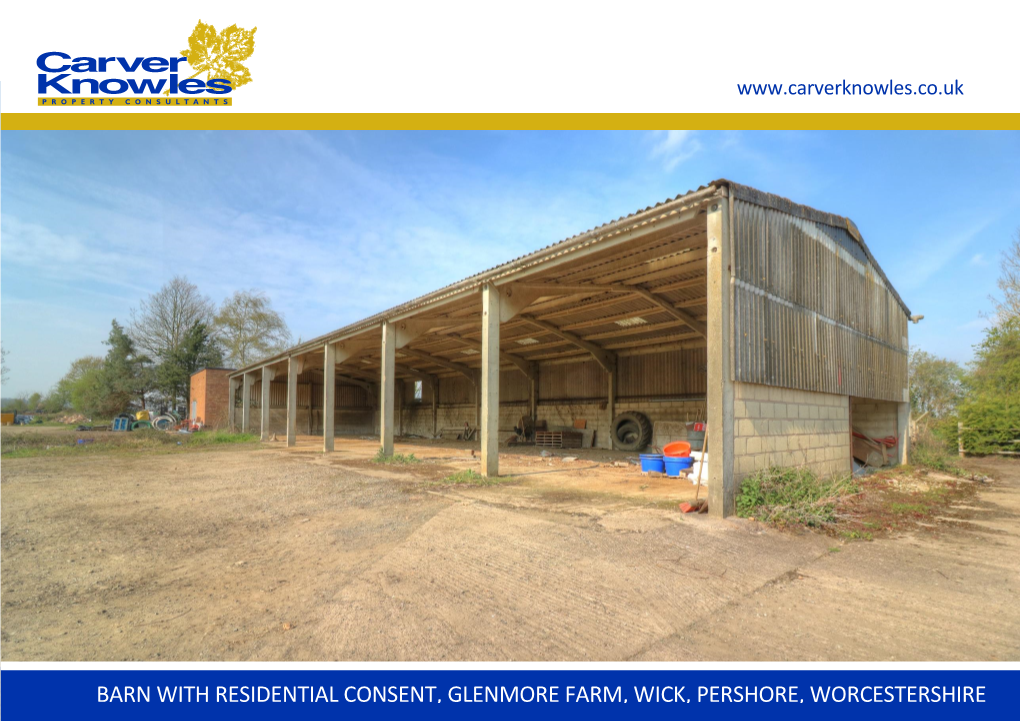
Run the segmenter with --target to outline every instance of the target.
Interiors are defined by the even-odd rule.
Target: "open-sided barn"
[[[909,311],[884,274],[852,221],[723,179],[516,259],[243,368],[230,376],[230,424],[284,434],[292,445],[298,432],[323,435],[323,450],[333,450],[336,434],[378,434],[384,453],[392,454],[394,433],[435,435],[445,428],[478,427],[484,474],[499,474],[499,445],[523,425],[571,428],[576,419],[585,419],[585,441],[600,447],[634,443],[634,434],[648,436],[644,424],[683,429],[686,421],[707,419],[709,507],[714,514],[731,515],[738,482],[754,470],[772,465],[806,465],[824,475],[851,471],[851,427],[875,437],[898,436],[897,457],[905,460],[908,411],[907,362]]]

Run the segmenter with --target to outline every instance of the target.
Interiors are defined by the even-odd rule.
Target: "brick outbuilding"
[[[227,402],[229,382],[228,377],[235,370],[228,368],[204,368],[192,374],[190,382],[190,399],[189,418],[194,422],[198,422],[209,427],[225,427],[228,421]]]

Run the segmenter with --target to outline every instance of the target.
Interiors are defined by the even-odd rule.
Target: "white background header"
[[[255,54],[245,62],[254,81],[234,91],[232,108],[215,112],[1016,112],[1016,13],[1004,2],[971,2],[963,12],[934,4],[883,2],[825,4],[814,2],[665,2],[593,3],[522,0],[513,3],[439,2],[241,3],[208,2],[144,3],[7,3],[3,15],[0,66],[3,112],[55,112],[38,106],[36,57],[51,50],[78,56],[169,57],[183,50],[198,19],[221,30],[232,24],[257,29]],[[963,96],[740,96],[737,83],[838,84],[853,83],[962,84]],[[116,68],[105,77],[154,77]],[[124,108],[85,109],[74,112],[125,112]]]

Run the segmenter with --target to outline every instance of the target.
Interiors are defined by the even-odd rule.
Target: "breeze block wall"
[[[852,469],[850,456],[849,397],[845,396],[775,387],[756,384],[734,382],[734,477],[738,482],[755,471],[772,466],[789,467],[807,467],[820,476],[849,473]],[[711,436],[708,449],[711,455]]]
[[[898,405],[894,402],[856,398],[851,398],[850,402],[852,427],[857,431],[872,438],[881,438],[898,435]]]

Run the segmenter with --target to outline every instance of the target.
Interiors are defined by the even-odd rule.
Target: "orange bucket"
[[[663,452],[664,456],[679,457],[686,457],[690,455],[691,445],[687,442],[681,441],[677,441],[666,444],[663,448]]]

